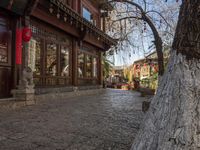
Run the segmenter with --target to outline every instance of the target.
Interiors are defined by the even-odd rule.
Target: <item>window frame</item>
[[[72,85],[72,53],[73,43],[72,45],[73,39],[68,35],[66,35],[52,29],[52,28],[44,26],[43,24],[38,24],[33,21],[31,24],[33,36],[31,37],[35,38],[39,38],[40,39],[42,44],[40,54],[40,67],[41,67],[40,71],[40,75],[34,75],[34,79],[37,84],[35,85],[38,87],[44,87],[49,86],[47,87],[54,86],[58,87],[63,86],[68,86]],[[52,43],[56,45],[57,48],[56,53],[56,74],[55,76],[51,76],[46,74],[47,64],[47,45],[48,43]],[[61,46],[64,46],[69,47],[69,76],[61,76]],[[48,80],[53,81],[49,83]]]
[[[11,25],[10,18],[7,18],[3,15],[5,14],[0,13],[1,17],[0,18],[2,19],[0,23],[0,25],[3,29],[4,27],[4,32],[6,32],[7,36],[7,42],[6,40],[7,44],[6,47],[7,57],[7,61],[5,62],[1,61],[0,64],[1,66],[5,66],[9,67],[13,64],[10,63],[12,62],[11,51],[12,47],[11,49],[12,45],[12,36]]]
[[[78,56],[79,58],[79,53],[82,53],[84,56],[84,66],[83,73],[83,77],[81,77],[80,78],[79,73],[77,68],[78,78],[78,79],[82,79],[82,80],[86,79],[84,80],[90,79],[95,80],[93,79],[98,80],[99,70],[99,62],[98,64],[99,59],[98,54],[96,54],[89,51],[91,50],[86,50],[88,51],[81,49],[78,51],[77,62],[77,64],[79,68]],[[87,77],[86,72],[86,67],[87,63],[86,58],[87,55],[91,57],[91,77]],[[96,75],[97,74],[95,78],[93,75],[94,69],[93,64],[94,66],[93,61],[94,58],[96,58],[97,67],[97,71]],[[95,52],[98,50],[94,50]],[[88,48],[87,46],[86,48]],[[91,49],[90,47],[89,49]]]
[[[88,21],[91,22],[92,20],[92,13],[88,8],[83,5],[82,8],[82,17]],[[88,12],[86,13],[89,13],[90,17],[89,15],[90,19],[88,19],[88,18],[84,16],[84,10]]]
[[[70,48],[69,45],[65,44],[61,44],[63,43],[59,44],[59,51],[58,49],[59,53],[59,55],[58,53],[60,61],[58,62],[60,63],[58,67],[59,70],[58,75],[62,77],[71,77],[72,75],[72,43]],[[62,76],[61,73],[62,69],[61,66],[62,68],[61,63],[61,47],[64,46],[65,46],[69,48],[68,50],[69,56],[69,60],[68,61],[69,65],[69,69],[68,76]]]
[[[56,75],[54,76],[59,76],[58,73],[58,69],[60,61],[59,58],[58,54],[59,50],[59,46],[58,43],[51,40],[45,40],[45,50],[44,48],[45,54],[45,63],[44,67],[45,65],[44,71],[44,75],[47,76],[55,77],[48,74],[47,73],[47,61],[48,57],[47,56],[47,44],[55,44],[56,46],[56,53],[55,51],[56,55]]]

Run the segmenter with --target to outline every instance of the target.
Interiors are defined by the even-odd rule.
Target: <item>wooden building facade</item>
[[[17,89],[19,84],[25,79],[28,73],[24,73],[24,70],[31,69],[34,86],[37,95],[42,91],[46,94],[45,89],[52,89],[57,88],[61,90],[75,87],[80,88],[93,86],[91,88],[102,86],[102,65],[101,61],[102,53],[109,49],[111,46],[116,44],[116,41],[110,37],[102,30],[105,19],[102,18],[101,10],[107,8],[105,1],[85,0],[3,0],[0,4],[0,98],[11,97],[11,89]],[[27,82],[29,83],[31,79],[27,78]]]

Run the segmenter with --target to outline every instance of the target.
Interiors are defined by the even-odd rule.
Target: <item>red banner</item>
[[[19,28],[17,28],[16,31],[16,64],[20,65],[21,63],[22,65],[22,30]]]

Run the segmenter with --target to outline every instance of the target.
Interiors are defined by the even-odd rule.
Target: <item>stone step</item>
[[[2,102],[13,101],[16,99],[12,97],[8,98],[0,98],[0,104]]]

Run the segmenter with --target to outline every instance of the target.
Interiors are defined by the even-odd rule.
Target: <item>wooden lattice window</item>
[[[52,76],[56,76],[57,74],[57,62],[58,64],[57,60],[58,62],[57,57],[57,45],[54,43],[47,43],[46,46],[46,75]]]
[[[78,57],[78,76],[79,78],[88,79],[96,79],[98,75],[98,58],[97,51],[96,49],[91,47],[83,46],[79,52]]]
[[[6,21],[3,22],[3,20],[2,18],[2,23],[0,19],[0,63],[8,63],[8,46],[9,36],[7,26],[6,26],[5,27],[3,23],[6,25]]]
[[[30,40],[29,44],[28,53],[28,65],[32,70],[35,76],[36,75],[40,75],[41,73],[41,58],[42,46],[42,42],[41,38],[38,38],[34,37]]]

